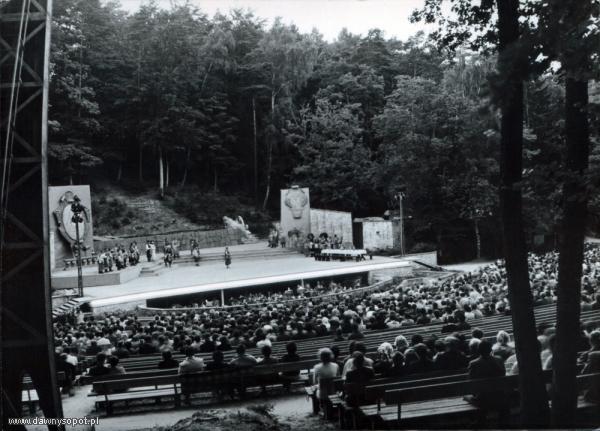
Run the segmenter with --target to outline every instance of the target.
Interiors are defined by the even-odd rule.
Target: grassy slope
[[[233,218],[241,214],[252,231],[260,233],[269,222],[269,217],[262,213],[255,211],[253,207],[241,202],[239,198],[204,192],[190,188],[173,192],[161,200],[154,191],[127,190],[113,185],[101,184],[92,187],[92,215],[94,223],[94,234],[100,236],[141,235],[153,233],[182,230],[207,229],[219,228],[223,226],[222,217],[226,215]]]

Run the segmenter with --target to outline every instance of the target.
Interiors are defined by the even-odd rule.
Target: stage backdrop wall
[[[361,229],[362,244],[354,244],[358,247],[373,250],[382,250],[394,248],[397,242],[397,232],[392,221],[377,217],[356,219],[354,229]]]
[[[280,206],[281,215],[280,220],[282,233],[287,236],[291,230],[298,229],[305,237],[310,231],[310,206],[309,189],[293,186],[289,189],[282,189]]]
[[[350,212],[345,212],[310,208],[310,230],[313,235],[318,236],[320,233],[325,232],[331,236],[336,235],[344,240],[343,242],[353,242],[352,227],[352,216]]]
[[[70,207],[72,196],[77,195],[80,199],[82,204],[86,209],[84,217],[84,223],[80,224],[80,236],[83,240],[85,249],[82,253],[82,256],[90,256],[93,252],[93,228],[91,208],[91,194],[89,185],[70,185],[48,187],[49,223],[50,253],[51,265],[51,270],[58,266],[62,268],[62,259],[74,258],[68,235],[73,235],[74,225],[70,220],[71,216]],[[66,232],[67,238],[64,237]]]

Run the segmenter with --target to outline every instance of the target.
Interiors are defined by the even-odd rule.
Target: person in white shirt
[[[339,365],[331,360],[333,360],[333,354],[331,350],[327,348],[323,348],[318,351],[318,356],[321,362],[313,367],[312,373],[313,375],[313,382],[316,386],[317,394],[317,398],[322,402],[327,400],[328,396],[334,393],[335,389],[333,383],[333,379],[339,375]]]

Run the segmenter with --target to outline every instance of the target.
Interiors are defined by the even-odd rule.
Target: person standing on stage
[[[191,252],[192,256],[196,266],[199,266],[200,258],[201,258],[200,253],[200,248],[196,245],[194,245]]]
[[[148,243],[147,241],[146,246],[146,254],[147,260],[149,263],[152,259],[152,248],[149,241]]]
[[[228,270],[231,263],[231,254],[228,247],[225,248],[224,256],[225,264]]]

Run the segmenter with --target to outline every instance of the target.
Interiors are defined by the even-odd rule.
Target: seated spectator
[[[373,367],[374,372],[378,374],[382,374],[387,375],[393,366],[392,358],[393,354],[393,346],[389,343],[386,342],[381,344],[378,348],[377,353],[377,358],[374,362]]]
[[[98,346],[96,341],[94,340],[93,339],[90,343],[90,345],[86,350],[85,354],[88,356],[96,355],[102,351],[102,349]]]
[[[113,375],[116,374],[126,374],[126,372],[123,366],[119,365],[119,358],[113,355],[113,356],[108,357],[107,361],[109,365],[109,373],[107,373]]]
[[[215,350],[212,354],[212,362],[209,362],[206,366],[206,370],[209,371],[220,370],[228,368],[228,364],[224,362],[224,354],[223,352],[219,350]]]
[[[339,367],[337,363],[332,362],[333,356],[331,350],[327,348],[319,349],[318,355],[320,363],[314,366],[312,372],[313,378],[313,382],[316,387],[316,394],[321,406],[327,401],[329,395],[335,393],[335,389],[333,383],[333,379],[339,375]]]
[[[348,337],[348,340],[359,340],[364,338],[364,334],[361,332],[358,324],[354,323],[353,325],[352,323],[352,328],[351,332]]]
[[[407,339],[403,336],[402,335],[398,335],[395,339],[394,344],[396,350],[402,353],[406,352],[405,351],[408,347],[408,343]]]
[[[257,364],[257,360],[252,356],[246,353],[246,349],[244,344],[240,344],[236,349],[237,356],[235,359],[231,360],[229,364],[232,366],[239,368],[251,367]]]
[[[551,354],[547,355],[546,359],[542,364],[542,368],[545,370],[551,370],[553,367],[553,355],[555,350],[556,344],[556,337],[555,335],[551,335],[548,339],[548,349],[550,353]]]
[[[188,347],[185,352],[186,357],[179,365],[178,374],[187,374],[196,372],[204,370],[204,362],[202,358],[195,357],[195,353],[193,348]]]
[[[590,333],[589,338],[589,349],[581,355],[580,361],[584,363],[588,362],[588,355],[594,352],[600,351],[600,330],[595,330]]]
[[[493,345],[492,350],[493,355],[499,357],[503,362],[507,360],[514,352],[513,348],[509,346],[510,339],[510,335],[505,331],[502,330],[498,332],[496,339],[496,343]]]
[[[337,328],[335,332],[334,342],[346,341],[344,336],[341,328]]]
[[[479,340],[483,339],[484,335],[483,331],[479,328],[473,328],[471,335],[472,339],[479,339]]]
[[[366,346],[362,343],[355,343],[353,351],[351,357],[345,361],[344,367],[342,373],[342,378],[345,379],[348,372],[354,369],[354,360],[356,356],[355,353],[357,352],[362,353],[363,357],[363,362],[365,366],[369,368],[373,368],[373,360],[369,358],[364,356],[366,353]]]
[[[208,353],[212,352],[216,349],[216,345],[215,344],[212,340],[209,334],[205,334],[203,340],[202,344],[199,345],[199,352],[204,353]]]
[[[271,356],[272,354],[272,350],[271,346],[267,345],[265,345],[261,348],[261,352],[263,356],[263,357],[258,360],[258,364],[260,365],[275,364],[279,362],[277,358]]]
[[[467,357],[459,349],[459,340],[454,337],[447,337],[444,339],[445,347],[445,351],[436,355],[435,364],[436,368],[440,370],[458,370],[467,368],[468,364]]]
[[[145,338],[144,336],[144,342],[140,345],[139,350],[139,354],[142,355],[146,355],[151,354],[158,353],[158,350],[156,346],[152,343],[152,339],[150,336],[146,336]]]
[[[481,339],[477,338],[471,338],[468,345],[468,357],[469,361],[475,360],[476,359],[480,356],[479,353],[479,345],[481,341]]]
[[[297,351],[297,346],[295,342],[288,342],[286,345],[286,349],[287,353],[280,358],[280,362],[284,363],[287,362],[296,362],[301,360],[300,356],[296,353]],[[289,391],[291,387],[290,381],[296,380],[300,373],[299,369],[294,371],[287,371],[282,373],[283,385],[285,389]]]
[[[67,356],[66,361],[75,367],[77,367],[78,363],[79,363],[78,358],[76,354],[78,349],[74,348],[68,348],[68,347],[64,349],[64,352]]]
[[[63,394],[69,394],[69,396],[73,396],[74,394],[72,389],[74,380],[76,375],[76,369],[72,364],[68,362],[68,355],[65,353],[61,353],[56,359],[56,372],[65,372],[65,381],[63,382],[62,391]]]
[[[482,379],[487,378],[500,377],[505,375],[505,370],[503,362],[501,358],[491,355],[492,349],[491,343],[483,339],[478,346],[479,357],[469,363],[468,369],[470,379]],[[474,395],[471,401],[483,409],[482,416],[482,420],[485,421],[485,412],[490,409],[500,411],[500,423],[507,419],[508,409],[507,397],[505,393],[491,390],[483,392]]]
[[[405,374],[404,359],[404,355],[400,352],[394,352],[392,358],[392,367],[387,371],[386,375],[390,377],[396,377],[401,376]]]
[[[89,368],[88,374],[95,377],[105,375],[109,373],[109,369],[105,366],[106,356],[104,353],[98,353],[96,356],[96,364]]]
[[[434,365],[433,361],[429,358],[429,354],[426,344],[420,343],[413,348],[418,357],[417,361],[412,363],[408,372],[411,374],[415,374],[426,373],[434,370]]]
[[[172,357],[172,352],[167,350],[162,352],[162,360],[158,362],[158,368],[161,369],[167,369],[178,368],[179,366],[179,362]]]
[[[127,358],[131,355],[130,354],[129,350],[125,347],[125,343],[123,341],[119,341],[115,350],[113,353],[116,357],[121,358],[119,359]]]
[[[600,373],[600,351],[596,351],[589,353],[586,363],[581,373],[582,374],[587,374]],[[592,382],[587,390],[584,395],[585,400],[589,402],[600,404],[600,377],[596,377]]]
[[[374,373],[373,369],[365,365],[365,358],[363,352],[357,351],[353,360],[353,369],[349,371],[346,376],[346,383],[355,385],[353,389],[347,394],[346,401],[349,405],[355,406],[360,405],[360,403],[364,401],[364,388],[370,380],[374,378]]]

